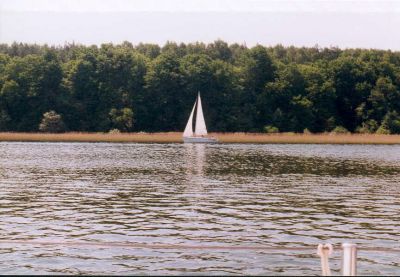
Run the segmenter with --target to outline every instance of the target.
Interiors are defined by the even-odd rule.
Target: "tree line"
[[[39,130],[56,132],[69,131],[106,132],[117,129],[121,131],[182,131],[186,122],[198,91],[201,91],[206,122],[210,131],[227,132],[348,132],[393,134],[400,133],[400,53],[388,50],[323,48],[319,47],[285,47],[281,45],[266,47],[259,45],[252,47],[217,40],[208,44],[198,42],[189,44],[169,42],[162,46],[155,44],[143,44],[133,45],[129,42],[86,46],[72,43],[61,46],[54,46],[18,43],[0,45],[0,131],[15,131],[34,132]]]

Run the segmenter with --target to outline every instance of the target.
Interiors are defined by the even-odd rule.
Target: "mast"
[[[193,116],[196,105],[197,100],[196,100],[193,107],[188,121],[185,128],[183,135],[183,137],[192,137],[193,135]]]
[[[196,122],[195,127],[195,131],[194,135],[197,136],[203,136],[207,135],[207,131],[203,113],[200,95],[200,92],[198,92],[197,105]]]

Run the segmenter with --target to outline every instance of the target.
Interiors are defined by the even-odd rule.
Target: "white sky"
[[[4,11],[47,11],[98,12],[133,11],[200,11],[204,12],[209,11],[223,11],[227,12],[236,11],[268,11],[315,12],[331,11],[342,12],[381,12],[400,11],[400,1],[392,0],[319,0],[1,0],[0,5]]]
[[[127,0],[0,0],[0,43],[22,42],[60,44],[73,41],[86,44],[100,44],[106,42],[118,43],[127,40],[134,43],[147,42],[163,44],[168,40],[179,42],[190,42],[197,41],[210,42],[219,38],[231,43],[236,42],[241,43],[245,42],[249,47],[256,44],[271,45],[279,44],[301,46],[312,46],[316,44],[323,46],[374,48],[400,50],[400,0],[381,1],[365,0],[350,1],[342,0],[290,0]]]

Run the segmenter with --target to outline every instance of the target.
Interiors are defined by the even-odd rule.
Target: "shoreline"
[[[285,133],[268,134],[260,133],[210,133],[211,136],[215,137],[222,143],[281,144],[387,144],[400,144],[400,135],[357,134],[332,134],[328,133],[320,134],[307,134]],[[29,133],[7,132],[0,132],[0,142],[94,142],[127,143],[183,143],[181,132],[140,133],[82,133],[74,132],[53,134],[55,133]]]

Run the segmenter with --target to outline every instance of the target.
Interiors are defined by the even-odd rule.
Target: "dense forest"
[[[118,45],[108,44],[87,46],[76,44],[56,46],[16,43],[9,45],[0,43],[0,131],[23,131],[27,132],[44,131],[85,131],[106,132],[117,129],[121,131],[182,131],[199,90],[202,96],[206,122],[210,131],[271,132],[323,132],[400,133],[400,52],[379,50],[326,48],[315,47],[309,48],[285,47],[281,45],[266,47],[259,45],[250,48],[239,44],[230,44],[219,40],[209,44],[199,42],[188,44],[168,42],[162,47],[155,44],[144,44],[132,45],[129,41]]]

